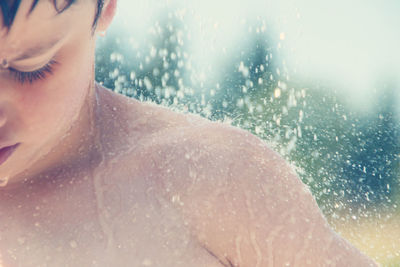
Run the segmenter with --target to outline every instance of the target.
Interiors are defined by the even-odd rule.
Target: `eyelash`
[[[14,76],[15,80],[21,84],[26,84],[24,83],[28,82],[31,84],[39,80],[45,80],[48,75],[52,75],[53,73],[53,68],[55,64],[58,64],[58,62],[54,60],[51,60],[51,61],[41,68],[37,70],[30,72],[22,72],[15,69],[11,68],[9,70],[12,74]]]

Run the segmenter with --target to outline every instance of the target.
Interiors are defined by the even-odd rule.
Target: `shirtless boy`
[[[165,108],[139,102],[103,88],[94,82],[94,56],[96,35],[106,30],[115,14],[116,0],[6,0],[0,0],[0,181],[0,265],[4,267],[24,266],[154,266],[158,267],[237,266],[246,267],[267,266],[376,266],[375,263],[333,232],[327,224],[310,193],[288,165],[259,139],[242,130],[207,121],[196,116],[177,114]]]

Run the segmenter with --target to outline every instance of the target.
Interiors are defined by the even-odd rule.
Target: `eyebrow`
[[[16,58],[11,61],[20,61],[25,59],[32,58],[36,56],[40,55],[53,48],[61,41],[61,37],[60,39],[56,39],[46,43],[38,45],[39,46],[32,47],[26,50],[20,55]]]

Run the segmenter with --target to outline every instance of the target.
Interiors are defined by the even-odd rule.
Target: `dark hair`
[[[3,15],[3,23],[8,30],[10,29],[13,23],[22,0],[0,0],[0,10]],[[77,1],[75,0],[60,0],[65,2],[60,9],[57,4],[57,0],[52,0],[55,8],[58,14],[60,14],[66,10],[72,5]],[[95,18],[92,26],[94,30],[98,20],[102,11],[104,3],[104,0],[97,0],[97,6],[95,14]],[[30,10],[28,15],[33,11],[40,0],[33,0]]]

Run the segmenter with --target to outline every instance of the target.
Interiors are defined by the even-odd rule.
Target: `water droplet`
[[[71,248],[77,248],[78,245],[76,241],[75,240],[71,240],[73,241],[70,241],[70,244]]]
[[[281,92],[280,88],[276,88],[274,92],[274,96],[275,98],[279,98],[281,96]]]
[[[173,195],[171,199],[171,200],[173,203],[180,202],[180,196],[178,195]]]
[[[152,266],[153,264],[151,260],[149,259],[144,259],[142,263],[143,266]]]
[[[19,244],[19,245],[23,245],[25,242],[26,241],[24,237],[19,237],[17,240]]]
[[[2,177],[4,178],[0,178],[0,187],[4,187],[8,184],[9,178],[10,177]]]

